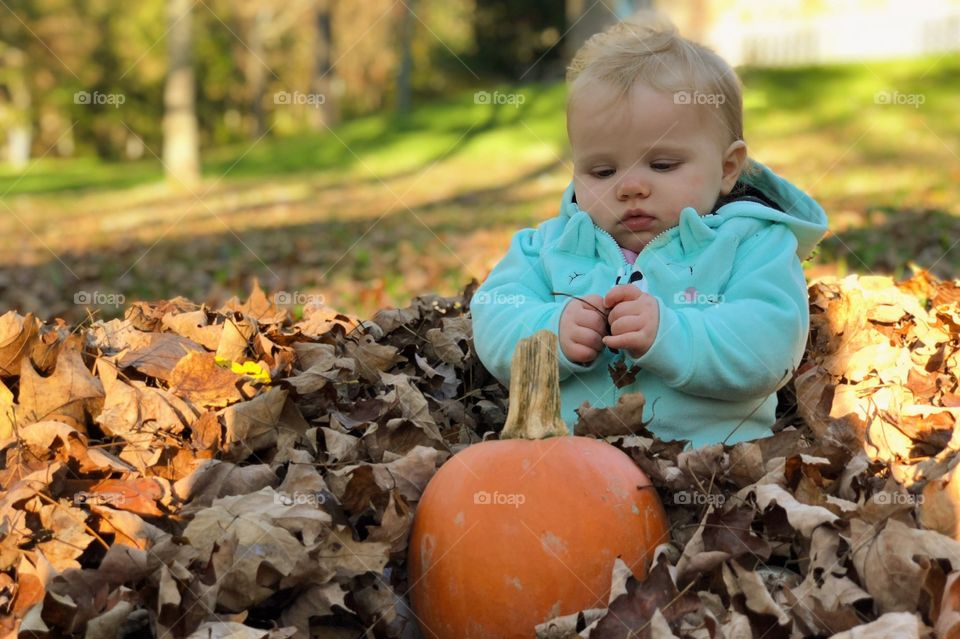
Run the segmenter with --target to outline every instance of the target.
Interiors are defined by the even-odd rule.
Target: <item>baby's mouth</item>
[[[623,226],[632,231],[642,231],[649,230],[656,222],[656,218],[641,211],[637,211],[631,210],[622,218],[621,223]]]

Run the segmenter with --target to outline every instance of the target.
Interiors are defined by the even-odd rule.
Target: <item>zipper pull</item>
[[[631,267],[630,265],[624,265],[618,270],[618,274],[615,281],[615,285],[619,285],[627,280],[627,274]]]

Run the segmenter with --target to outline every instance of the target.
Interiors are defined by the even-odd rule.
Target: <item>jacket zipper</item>
[[[629,265],[619,245],[616,241],[611,234],[604,229],[595,224],[594,224],[596,231],[598,231],[602,234],[608,237],[611,241],[617,248],[617,250],[621,258],[621,265]]]
[[[657,240],[668,234],[673,230],[679,228],[679,226],[675,226],[664,230],[649,241],[641,250],[638,254],[631,268],[635,267],[641,256],[645,251],[653,246]],[[617,248],[620,255],[623,266],[631,266],[627,261],[621,250],[619,245],[610,233],[595,224],[595,228],[601,233],[609,237]],[[623,390],[617,387],[614,392],[617,400],[621,397]],[[716,215],[715,213],[710,213],[700,218]],[[621,268],[621,275],[624,274],[622,266]]]
[[[679,228],[679,224],[663,231],[649,241],[640,252],[637,257],[637,261],[639,261],[640,257],[647,249],[652,247],[652,246],[658,239],[674,230]],[[702,218],[700,219],[717,215],[718,214],[712,213],[708,213],[708,214],[700,216]]]

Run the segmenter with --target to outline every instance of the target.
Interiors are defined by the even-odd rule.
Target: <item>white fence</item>
[[[758,21],[740,24],[734,16],[718,16],[705,41],[734,65],[781,66],[803,64],[914,57],[960,50],[960,8],[948,8],[939,12],[909,11],[911,2],[903,1],[892,11],[827,15],[787,21]]]

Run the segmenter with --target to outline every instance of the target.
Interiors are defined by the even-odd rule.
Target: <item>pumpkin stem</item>
[[[510,398],[506,422],[500,435],[501,439],[519,438],[538,439],[554,436],[569,436],[569,430],[560,415],[559,375],[556,334],[545,329],[519,341],[511,362]]]

